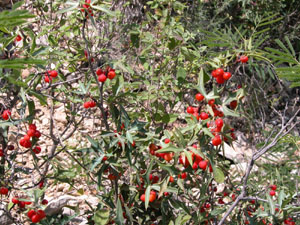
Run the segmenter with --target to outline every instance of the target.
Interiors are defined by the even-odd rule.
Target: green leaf
[[[278,196],[278,201],[280,208],[282,207],[282,203],[284,198],[285,198],[285,195],[284,190],[280,190],[279,197]]]
[[[41,105],[47,105],[47,100],[46,96],[43,96],[43,95],[36,92],[32,90],[29,90],[28,94],[31,95],[35,96],[39,101],[40,101]]]
[[[225,177],[221,169],[217,167],[214,167],[213,170],[214,178],[217,183],[223,183],[225,179]]]
[[[182,67],[180,67],[177,71],[177,76],[176,74],[178,80],[180,77],[181,79],[185,79],[186,77],[186,72],[184,68]]]
[[[240,117],[240,115],[234,111],[230,109],[225,105],[223,103],[222,107],[224,115],[227,116]]]
[[[116,222],[118,225],[122,225],[124,224],[123,220],[124,222],[123,212],[121,202],[119,197],[117,201],[116,217]]]
[[[55,13],[60,14],[64,13],[77,9],[79,5],[79,1],[77,2],[66,2],[67,5],[69,5],[71,6],[63,9],[62,9]]]
[[[151,185],[149,185],[146,190],[145,193],[145,208],[147,209],[149,204],[149,200],[151,188]]]
[[[92,2],[91,6],[93,9],[97,9],[107,14],[112,17],[115,17],[116,15],[116,13],[112,11],[105,6],[104,5],[100,6],[97,6],[93,5],[93,4]]]
[[[275,204],[270,195],[269,194],[268,192],[266,195],[269,203],[271,214],[274,215],[275,211]]]

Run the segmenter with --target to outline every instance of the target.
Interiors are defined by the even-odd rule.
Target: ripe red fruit
[[[102,74],[98,76],[98,81],[103,83],[104,82],[106,81],[107,77],[103,74]]]
[[[24,147],[27,148],[31,148],[32,144],[29,140],[25,140],[24,143]]]
[[[216,135],[212,140],[212,144],[215,146],[217,146],[221,144],[222,142],[221,137],[220,139],[220,135]]]
[[[198,167],[198,166],[197,162],[194,162],[192,167],[195,171]]]
[[[29,129],[36,130],[37,128],[35,124],[29,124]]]
[[[204,207],[205,205],[205,208],[209,209],[211,205],[209,203],[205,203]]]
[[[170,139],[168,138],[167,137],[164,141],[165,145],[166,144],[170,143]]]
[[[145,194],[142,194],[140,198],[141,201],[145,202]]]
[[[12,197],[12,203],[16,204],[20,203],[19,202],[18,198],[14,197],[13,199]]]
[[[22,37],[19,35],[18,34],[15,40],[18,42],[22,40]]]
[[[40,189],[43,188],[44,184],[44,181],[40,181],[39,185],[38,183]]]
[[[277,187],[276,185],[270,185],[271,190],[276,191]]]
[[[25,143],[25,139],[21,139],[19,142],[22,147],[24,147]]]
[[[112,80],[116,75],[115,71],[110,71],[107,75],[110,80]]]
[[[150,194],[149,198],[149,202],[153,202],[156,198],[156,192],[155,191],[151,191]]]
[[[24,201],[25,206],[26,205],[29,205],[33,202],[28,201]]]
[[[224,80],[229,80],[231,77],[231,73],[229,72],[224,72],[223,77]]]
[[[159,181],[159,177],[158,176],[154,176],[153,179],[153,183],[157,183]]]
[[[201,101],[205,98],[204,97],[201,93],[197,93],[195,96],[195,98],[197,101]]]
[[[25,208],[26,204],[25,206],[25,202],[21,201],[18,203],[19,208]]]
[[[172,182],[170,183],[174,182],[174,180],[173,176],[170,176],[169,181],[170,182]]]
[[[58,73],[58,72],[54,70],[50,70],[50,72],[49,70],[47,75],[47,73],[44,75],[48,76],[48,74],[53,78],[57,77]]]
[[[219,76],[216,78],[216,82],[219,84],[223,84],[225,81],[223,77],[224,76]]]
[[[4,110],[2,114],[2,118],[5,120],[8,120],[11,115],[11,114],[10,110],[6,109],[8,110]]]
[[[43,199],[41,203],[43,205],[47,205],[48,203],[49,202],[45,199]]]
[[[4,156],[4,152],[1,148],[0,150],[0,157],[3,157]]]
[[[41,151],[41,147],[37,146],[33,149],[33,151],[35,154],[39,154]]]
[[[84,4],[83,7],[84,8],[88,9],[90,6],[89,4]]]
[[[102,159],[103,162],[107,160],[109,158],[106,156],[105,155]]]
[[[168,196],[170,194],[168,192],[164,192],[164,196]]]
[[[230,102],[230,107],[231,109],[235,109],[237,106],[237,101],[235,100]]]
[[[8,145],[7,148],[9,150],[14,150],[14,145]]]
[[[219,68],[215,70],[216,78],[218,77],[222,77],[224,73],[224,70],[221,68]]]
[[[272,190],[269,192],[270,196],[273,196],[277,193],[273,190]]]
[[[34,134],[34,137],[39,138],[41,137],[41,135],[40,131],[36,130]]]
[[[8,193],[8,188],[4,187],[1,187],[0,190],[0,194],[3,195],[7,195]]]
[[[38,214],[32,209],[28,211],[27,216],[31,219],[34,215]]]
[[[168,162],[172,160],[173,158],[174,153],[172,152],[168,152],[170,153],[165,153],[163,158],[167,161],[168,161]]]
[[[221,197],[218,201],[219,204],[224,204],[224,202],[222,198]]]
[[[35,133],[35,130],[30,129],[27,131],[27,135],[30,137],[33,137]]]
[[[32,223],[38,223],[41,219],[39,215],[37,214],[36,214],[32,216],[31,219]]]
[[[212,99],[208,101],[208,105],[209,105],[213,106],[215,102],[215,101],[216,100]]]
[[[247,63],[248,61],[248,56],[244,55],[240,56],[239,60],[243,63]]]
[[[206,169],[208,164],[206,160],[203,160],[199,162],[199,168],[203,170],[204,172]]]
[[[90,102],[85,102],[83,106],[83,107],[87,109],[88,108],[90,107]]]
[[[201,120],[205,120],[209,118],[209,115],[207,113],[203,112],[201,112],[200,115]]]
[[[217,118],[219,119],[216,119],[215,124],[217,127],[223,127],[223,123],[224,124],[222,119],[221,118]]]
[[[213,70],[211,74],[212,74],[212,76],[216,78],[217,76],[218,78],[217,71],[215,70]]]
[[[96,71],[96,73],[98,76],[102,74],[104,74],[104,73],[99,67]]]
[[[187,173],[185,172],[178,175],[178,177],[182,179],[186,179],[187,175]]]
[[[187,113],[192,114],[194,113],[194,108],[190,106],[187,108]]]
[[[49,77],[47,74],[44,78],[44,80],[47,84],[48,83],[51,81],[52,81],[52,77]]]

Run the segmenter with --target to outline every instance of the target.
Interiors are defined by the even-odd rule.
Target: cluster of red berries
[[[151,191],[149,197],[149,202],[153,202],[156,198],[156,192],[155,191]],[[145,194],[142,194],[140,198],[141,201],[145,202],[145,198],[146,198]]]
[[[272,190],[269,192],[270,196],[275,196],[277,187],[276,185],[270,185],[270,187],[268,187]]]
[[[4,187],[1,187],[0,190],[0,194],[3,195],[7,195],[8,193],[8,188]]]
[[[209,166],[209,171],[212,172],[213,172],[211,165],[210,165],[208,160],[204,160],[199,154],[195,154],[193,151],[189,151],[191,154],[192,162],[193,164],[191,165],[192,169],[196,171],[198,168],[198,167],[204,171],[208,168],[206,167]],[[179,163],[183,165],[186,169],[190,164],[188,160],[187,156],[184,156],[180,155],[179,159]],[[186,177],[183,172],[183,174],[182,173],[179,178],[183,179],[187,178]],[[195,145],[192,146],[195,148],[197,148],[197,146]],[[182,176],[183,175],[183,178]]]
[[[51,81],[52,83],[52,79],[56,77],[57,77],[58,73],[58,72],[54,70],[50,70],[46,72],[45,75],[44,80],[47,84],[48,83]]]
[[[157,153],[155,152],[158,150],[163,148],[160,146],[154,145],[156,144],[151,143],[149,146],[149,150],[151,155],[155,155],[156,157],[161,158],[169,162],[170,161],[173,159],[174,154],[173,152]],[[164,141],[167,145],[170,141],[168,138]]]
[[[11,113],[9,109],[7,109],[3,111],[2,116],[2,117],[4,120],[8,120],[11,115]]]
[[[289,225],[295,225],[296,224],[293,220],[292,218],[289,218],[284,220],[284,224]]]
[[[98,68],[96,72],[96,73],[98,76],[98,81],[102,83],[104,83],[105,82],[107,78],[111,80],[114,79],[115,75],[116,76],[115,70],[108,66],[104,72],[102,69]]]
[[[42,210],[38,210],[36,211],[32,209],[28,211],[27,216],[31,219],[32,223],[38,223],[43,219],[47,216],[46,215],[44,211]]]
[[[214,70],[213,70],[211,74],[212,74],[212,76],[217,80],[215,81],[219,84],[223,84],[225,81],[230,79],[232,75],[231,74],[230,72],[223,72],[225,71],[221,68],[219,68]]]
[[[96,102],[92,100],[91,101],[85,102],[83,105],[84,108],[89,109],[87,108],[92,108],[96,106]]]
[[[20,145],[26,148],[31,148],[32,146],[31,138],[35,138],[39,139],[41,136],[41,135],[40,131],[38,131],[35,124],[30,124],[27,133],[20,141]],[[38,146],[36,146],[36,147],[32,149],[35,154],[39,154],[41,152],[41,148]]]
[[[86,16],[87,19],[89,16],[90,15],[90,16],[94,16],[94,15],[91,8],[90,9],[91,0],[86,0],[82,7],[84,8],[79,9],[83,12],[85,12],[86,9],[87,11],[89,14],[89,15]]]
[[[15,198],[12,198],[12,203],[18,205],[20,209],[21,208],[22,209],[23,207],[24,209],[26,205],[29,205],[33,202],[29,201],[20,201],[17,197],[13,197]]]

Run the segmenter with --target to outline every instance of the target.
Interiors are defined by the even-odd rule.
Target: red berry
[[[273,190],[272,190],[269,192],[270,196],[273,196],[277,193]]]
[[[96,102],[92,101],[90,101],[90,107],[92,108],[96,106]]]
[[[215,101],[216,100],[212,99],[208,101],[208,105],[209,105],[213,106],[215,102]]]
[[[219,76],[216,78],[216,82],[219,84],[223,84],[225,81],[223,77],[224,76]]]
[[[110,80],[112,80],[116,75],[115,71],[110,71],[107,75]]]
[[[207,164],[208,164],[206,160],[202,160],[204,161],[200,161],[199,164],[199,168],[203,170],[203,171],[206,170],[207,166]]]
[[[39,154],[41,151],[41,147],[37,146],[33,149],[33,151],[35,154]]]
[[[195,96],[195,98],[197,101],[201,101],[205,98],[204,97],[201,93],[197,93]]]
[[[34,215],[38,214],[32,209],[28,211],[27,216],[31,219]]]
[[[41,137],[41,135],[40,131],[36,130],[34,134],[34,137],[39,138]]]
[[[47,205],[48,203],[49,202],[45,199],[43,199],[41,203],[43,205]]]
[[[52,81],[52,77],[49,77],[48,75],[44,77],[44,81],[47,83],[50,83],[48,82]]]
[[[53,78],[57,77],[58,73],[57,71],[53,70],[52,71],[48,71],[49,75]],[[46,75],[48,75],[47,73]]]
[[[0,157],[3,157],[4,156],[4,152],[3,149],[0,149]]]
[[[141,201],[145,202],[145,194],[142,194],[140,198]]]
[[[20,203],[19,202],[18,198],[14,197],[13,199],[12,197],[12,203],[16,204]]]
[[[173,176],[170,176],[169,181],[170,182],[172,182],[170,183],[174,182],[174,180]]]
[[[34,223],[38,223],[41,219],[39,215],[37,214],[36,214],[31,217],[31,221]]]
[[[34,130],[38,129],[37,128],[35,124],[29,124],[29,129]]]
[[[87,109],[88,108],[90,107],[90,102],[85,102],[83,106],[83,107]]]
[[[194,113],[194,108],[190,106],[187,108],[187,113],[192,114]]]
[[[207,113],[203,112],[201,112],[200,115],[201,120],[205,120],[209,118],[209,115]]]
[[[231,77],[231,73],[229,72],[224,72],[223,77],[224,80],[229,80]]]
[[[40,189],[43,188],[44,184],[44,181],[40,181],[39,185],[38,183]]]
[[[198,167],[198,166],[197,162],[194,162],[192,167],[195,171]]]
[[[7,195],[8,193],[8,188],[4,187],[1,187],[0,190],[0,194],[3,195]]]
[[[2,114],[2,118],[5,120],[8,120],[11,115],[11,114],[10,110],[6,109],[8,110],[4,110]]]
[[[216,78],[217,76],[218,78],[217,71],[215,70],[213,70],[211,74],[212,74],[212,76]]]
[[[91,2],[91,0],[86,0],[85,2],[86,4],[90,4]]]
[[[170,194],[168,192],[164,192],[164,196],[168,196]]]
[[[102,159],[103,162],[107,160],[109,158],[106,156],[105,155]]]
[[[185,172],[181,174],[181,179],[186,179],[187,175],[187,173]]]
[[[98,76],[98,81],[103,83],[104,82],[106,81],[107,77],[103,74],[102,74]]]
[[[170,143],[170,139],[168,138],[167,137],[164,141],[165,145],[166,144]]]
[[[84,8],[88,9],[90,6],[89,4],[84,4],[83,7]]]
[[[27,131],[27,135],[30,137],[33,137],[35,133],[35,130],[30,129]]]
[[[270,185],[271,190],[276,191],[277,187],[276,185]]]
[[[218,201],[219,204],[224,204],[224,202],[222,198],[221,197]]]
[[[98,76],[102,74],[104,74],[104,73],[99,67],[96,71],[96,73]]]
[[[230,107],[231,109],[235,109],[237,106],[237,101],[235,100],[230,102]]]
[[[19,35],[18,34],[15,40],[18,41],[18,42],[22,40],[22,37]]]
[[[21,139],[19,142],[22,147],[24,147],[25,143],[25,139]]]
[[[248,56],[244,55],[240,56],[240,59],[239,60],[243,63],[247,63],[248,61]]]
[[[215,123],[217,127],[221,127],[222,129],[224,122],[223,124],[223,120],[221,118],[217,118],[219,119],[216,119]]]
[[[215,73],[217,77],[215,78],[219,77],[222,77],[224,73],[224,70],[222,68],[218,68],[218,70],[217,68]]]
[[[212,140],[212,144],[215,146],[217,146],[221,144],[222,142],[221,137],[220,139],[220,135],[216,135]]]
[[[24,145],[25,148],[31,148],[32,144],[29,140],[25,140]]]

